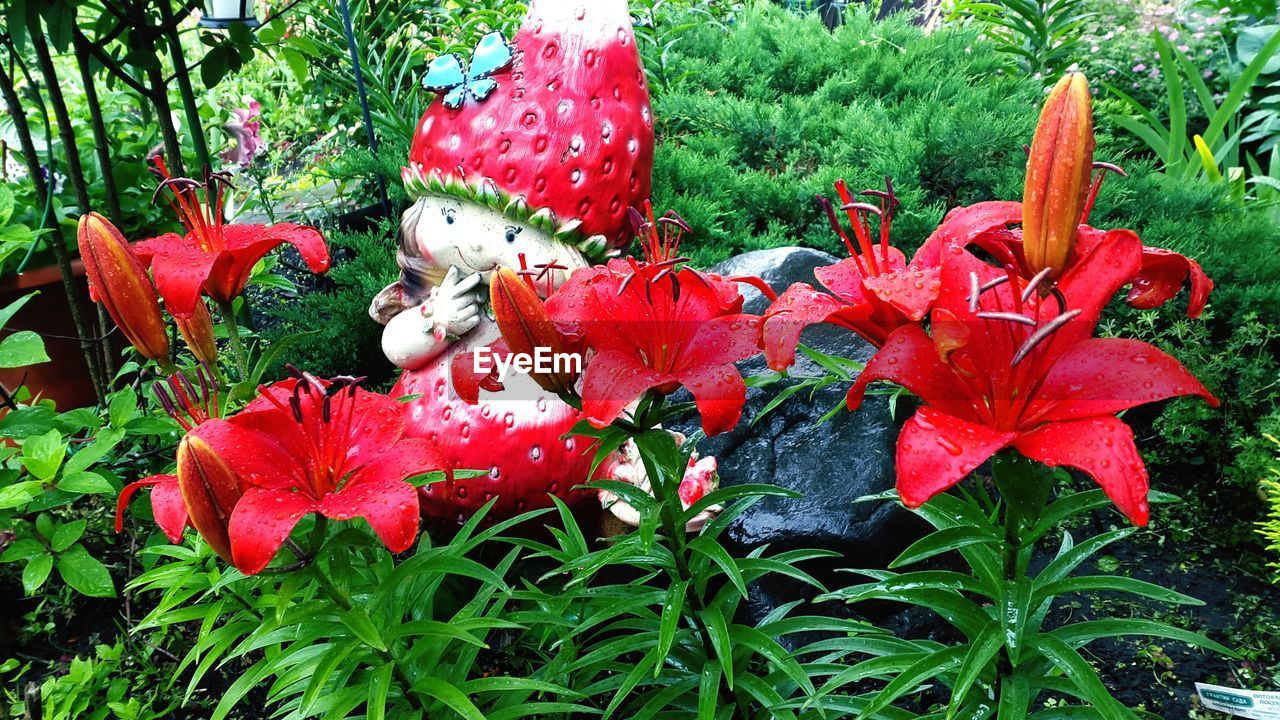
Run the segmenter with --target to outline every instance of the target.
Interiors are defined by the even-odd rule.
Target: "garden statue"
[[[557,288],[572,271],[620,254],[630,235],[628,210],[649,198],[654,138],[649,96],[625,0],[572,3],[565,0],[534,0],[512,44],[497,31],[483,37],[468,61],[456,55],[445,55],[432,62],[424,83],[439,94],[420,121],[403,177],[414,204],[403,214],[399,235],[400,279],[380,292],[369,312],[384,325],[383,350],[404,371],[392,395],[418,397],[407,404],[407,432],[433,440],[450,467],[488,470],[488,477],[458,478],[424,487],[423,511],[430,521],[462,522],[495,496],[499,498],[487,519],[493,520],[551,504],[549,493],[580,509],[598,505],[594,494],[572,490],[588,480],[594,452],[585,438],[564,437],[581,416],[527,376],[507,377],[503,391],[485,392],[476,405],[464,402],[453,389],[451,365],[470,371],[474,350],[494,343],[500,335],[488,306],[488,281],[499,267],[537,273],[542,294]],[[623,453],[601,466],[613,477],[635,478],[634,462]]]

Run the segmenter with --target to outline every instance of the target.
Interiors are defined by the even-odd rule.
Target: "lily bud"
[[[511,353],[533,357],[539,348],[544,348],[557,357],[570,351],[569,342],[556,328],[542,300],[532,286],[511,269],[499,268],[492,276],[490,287],[491,305],[495,319]],[[577,375],[565,369],[560,372],[540,373],[535,371],[528,373],[539,385],[550,392],[561,393],[572,389]]]
[[[1091,96],[1087,80],[1082,74],[1072,72],[1063,77],[1049,94],[1041,113],[1028,159],[1023,198],[1023,247],[1028,272],[1033,275],[1049,267],[1053,278],[1059,277],[1070,255],[1086,201],[1091,177],[1095,142],[1092,124]]]
[[[169,364],[169,343],[164,321],[155,292],[145,270],[118,229],[98,213],[89,213],[79,218],[78,245],[86,269],[91,299],[102,304],[117,325],[140,354],[165,365]]]
[[[177,453],[177,472],[179,485],[190,523],[221,558],[232,563],[228,525],[232,511],[244,492],[239,477],[223,458],[204,440],[197,436],[189,434],[183,438]]]
[[[205,302],[201,299],[196,302],[193,314],[187,318],[180,318],[175,316],[174,320],[185,343],[195,357],[201,362],[212,368],[216,367],[217,355],[217,349],[212,318]]]

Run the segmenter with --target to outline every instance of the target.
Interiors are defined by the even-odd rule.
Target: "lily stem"
[[[314,561],[309,568],[318,585],[335,605],[345,612],[349,612],[356,607],[352,598],[329,577],[318,560],[318,555],[314,551],[310,554]],[[414,684],[402,667],[400,662],[390,650],[370,647],[383,660],[391,664],[394,678],[402,685],[405,699],[414,710],[425,710],[419,691],[414,689]],[[327,525],[327,518],[318,517],[313,539],[318,539],[322,545]]]
[[[1004,583],[1004,592],[1012,593],[1015,585],[1022,576],[1019,559],[1020,552],[1022,548],[1021,527],[1023,520],[1023,513],[1016,499],[1006,494],[1007,483],[1001,484],[1006,474],[1018,476],[1012,486],[1017,487],[1031,483],[1035,478],[1024,471],[1020,472],[1018,464],[1008,454],[1000,454],[994,459],[992,469],[993,477],[997,478],[997,489],[1003,498],[1004,509],[1002,515],[1004,535],[1003,560],[1002,574]],[[1007,680],[1014,675],[1015,668],[1009,647],[1006,645],[1000,649],[997,666],[997,688],[1003,688]],[[1001,604],[1007,603],[1008,599],[1002,598]],[[1025,618],[1018,618],[1019,623],[1025,622]]]
[[[671,541],[677,579],[687,584],[686,604],[691,611],[688,618],[698,633],[708,659],[716,657],[716,651],[708,628],[702,614],[707,608],[688,563],[687,536],[685,527],[680,523],[681,508],[678,491],[672,492],[673,487],[663,478],[650,472],[651,488],[658,503],[660,521],[664,533]],[[721,697],[732,702],[736,709],[734,717],[747,718],[751,716],[748,707],[744,707],[739,695],[729,687],[727,674],[722,671],[718,690]],[[637,436],[657,426],[656,422],[649,422],[654,406],[662,406],[663,400],[659,397],[654,397],[652,405],[647,408],[634,432]],[[677,468],[672,477],[683,477]],[[676,479],[674,487],[678,488],[680,480]]]
[[[217,301],[216,303],[223,317],[228,336],[228,344],[237,366],[241,381],[248,379],[249,375],[249,368],[247,352],[239,331],[234,308],[234,301],[225,302]]]

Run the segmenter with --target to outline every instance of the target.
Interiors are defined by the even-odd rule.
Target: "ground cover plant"
[[[655,139],[652,199],[623,209],[620,238],[586,237],[490,182],[400,167],[422,155],[417,120],[447,88],[422,82],[451,52],[464,70],[517,34],[526,6],[514,3],[351,3],[362,82],[355,81],[340,8],[307,0],[258,8],[260,28],[200,29],[190,7],[161,0],[50,3],[4,2],[5,172],[0,189],[0,268],[16,283],[18,265],[47,251],[82,302],[81,347],[99,397],[76,409],[42,396],[36,370],[56,360],[59,331],[27,329],[25,311],[63,287],[5,295],[0,351],[0,433],[0,718],[901,718],[1224,717],[1200,707],[1193,681],[1268,691],[1280,666],[1276,463],[1280,282],[1271,85],[1280,40],[1267,2],[1159,10],[1101,3],[970,3],[897,12],[809,3],[630,2],[633,35],[646,102],[624,131],[650,126]],[[855,418],[867,393],[891,397],[894,471],[865,503],[905,508],[921,522],[886,568],[818,546],[744,548],[733,528],[749,512],[798,495],[761,476],[720,486],[706,440],[754,432],[760,417],[835,384],[848,396],[823,422]],[[417,242],[451,253],[414,214],[425,194],[445,197],[439,228],[474,210],[499,213],[500,248],[520,246],[469,287],[428,266],[431,303],[455,291],[465,317],[493,324],[473,341],[501,359],[550,347],[581,359],[579,369],[531,370],[520,380],[451,362],[450,412],[472,417],[486,447],[450,458],[391,363],[369,302],[408,287],[405,252]],[[578,417],[548,441],[582,450],[585,475],[532,504],[464,494],[514,467],[479,420],[496,392],[539,392],[526,411]],[[810,281],[780,287],[713,267],[747,251],[796,245],[832,253]],[[825,324],[868,346],[865,364],[807,348],[805,329]],[[495,67],[454,82],[462,113],[490,107],[482,86]],[[528,236],[544,231],[582,255],[538,255]],[[447,497],[470,509],[445,523],[421,506]],[[561,462],[549,445],[519,446],[518,462]],[[442,344],[468,334],[443,319],[423,334]],[[539,97],[582,98],[537,77]],[[804,589],[790,602],[771,601],[778,584]],[[835,461],[821,480],[846,480]]]

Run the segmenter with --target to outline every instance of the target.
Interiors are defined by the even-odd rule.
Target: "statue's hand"
[[[433,290],[429,303],[424,303],[423,310],[424,314],[429,312],[432,331],[439,339],[456,339],[476,328],[480,321],[484,303],[484,287],[481,283],[482,279],[480,273],[474,273],[462,278],[457,266],[449,268],[443,282]]]
[[[682,507],[687,509],[707,494],[718,488],[719,482],[717,460],[713,457],[699,458],[695,452],[690,458],[678,490],[678,494]],[[604,462],[604,477],[633,485],[652,495],[651,484],[638,448],[632,440],[628,440]],[[638,527],[640,520],[639,512],[627,502],[608,490],[599,490],[599,498],[603,506],[619,520],[632,527]],[[686,531],[692,533],[700,532],[703,526],[723,510],[719,504],[708,507],[686,523]],[[683,446],[687,439],[682,433],[670,431],[677,445]]]

